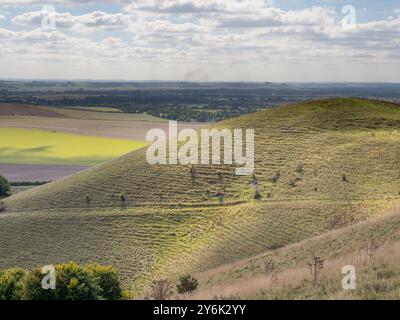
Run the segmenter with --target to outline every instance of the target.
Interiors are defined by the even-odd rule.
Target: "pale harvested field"
[[[52,181],[78,172],[90,168],[86,166],[78,166],[56,165],[32,165],[0,164],[0,175],[4,176],[10,181],[14,182],[33,181]]]
[[[168,132],[168,122],[136,121],[104,120],[71,119],[65,118],[53,118],[25,116],[0,116],[0,127],[17,128],[38,129],[77,134],[105,137],[138,140],[144,140],[148,131],[154,128],[159,128]],[[203,127],[206,124],[190,123],[180,124],[181,128],[188,128],[188,127],[196,129]]]

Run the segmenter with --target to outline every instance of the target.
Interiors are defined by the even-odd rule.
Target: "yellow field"
[[[94,165],[106,161],[142,147],[146,145],[146,141],[137,141],[87,136],[32,129],[8,128],[0,128],[0,163],[21,164],[41,164],[86,165]]]

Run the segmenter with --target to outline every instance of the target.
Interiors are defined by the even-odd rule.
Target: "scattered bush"
[[[196,175],[195,170],[193,166],[190,166],[189,173],[190,171],[190,176],[192,183],[195,183],[196,177]]]
[[[90,204],[92,200],[90,196],[88,195],[86,195],[85,199],[87,204]]]
[[[2,176],[0,174],[0,198],[2,197],[6,197],[10,195],[11,193],[11,186],[8,180]]]
[[[168,300],[168,299],[172,294],[172,286],[168,280],[156,280],[158,281],[153,281],[151,285],[150,286],[150,292],[147,298],[147,299],[156,300]]]
[[[215,197],[219,199],[219,200],[223,200],[224,196],[224,192],[221,190],[220,190],[215,193]]]
[[[276,263],[273,260],[269,259],[264,262],[264,270],[267,275],[269,275],[276,271],[277,267]]]
[[[293,188],[298,186],[297,185],[297,184],[295,180],[291,179],[288,184],[289,186]]]
[[[185,276],[180,277],[179,282],[177,285],[177,292],[180,294],[189,293],[195,291],[198,287],[198,280],[193,277],[189,275],[185,275]]]
[[[296,168],[296,172],[300,174],[303,173],[304,173],[304,166],[301,162],[300,164],[298,164]]]
[[[374,263],[375,263],[376,254],[381,245],[377,242],[373,240],[371,240],[368,244],[366,250],[368,262],[369,265],[371,265]]]
[[[250,184],[253,186],[257,186],[258,184],[258,179],[255,174],[253,174],[251,180],[250,179]]]
[[[272,281],[275,282],[278,280],[278,269],[277,264],[271,259],[269,259],[264,262],[264,270],[267,276],[271,276]]]
[[[280,176],[280,172],[277,172],[271,179],[272,183],[277,183],[278,179],[279,181]]]
[[[124,192],[121,192],[119,195],[119,197],[121,201],[121,202],[125,202],[126,201],[126,197]]]
[[[344,182],[348,182],[347,176],[344,174],[342,176],[342,181]]]
[[[318,256],[315,256],[311,259],[313,260],[309,263],[308,264],[310,272],[313,278],[313,280],[312,282],[314,287],[316,287],[317,286],[320,272],[323,270],[324,266],[324,259]]]
[[[0,202],[0,213],[4,212],[6,209],[6,205],[2,202]]]
[[[254,199],[256,200],[260,200],[261,198],[262,197],[260,192],[258,191],[260,190],[255,190],[254,195]]]

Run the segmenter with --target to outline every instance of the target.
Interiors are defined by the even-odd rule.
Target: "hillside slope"
[[[384,214],[386,209],[400,200],[400,106],[388,103],[354,99],[331,99],[281,107],[263,111],[218,123],[219,128],[255,128],[256,148],[255,172],[263,198],[257,202],[248,177],[234,176],[234,166],[194,166],[194,177],[189,167],[180,165],[152,166],[146,162],[144,149],[140,150],[73,176],[14,195],[5,201],[8,210],[0,216],[0,241],[7,244],[0,249],[0,269],[16,265],[28,267],[74,259],[78,262],[95,262],[115,264],[120,270],[125,285],[137,293],[142,292],[151,279],[167,276],[173,278],[183,272],[201,271],[284,246],[336,229]],[[214,195],[222,191],[223,201],[218,201]]]
[[[186,297],[190,299],[210,299],[214,297],[233,297],[245,299],[394,299],[400,299],[400,273],[398,268],[400,261],[400,203],[387,205],[384,215],[379,217],[325,233],[287,246],[283,248],[269,251],[253,257],[218,267],[196,275],[202,285],[200,291]],[[347,291],[342,289],[342,280],[344,276],[341,272],[345,265],[354,265],[356,272],[356,289]],[[317,287],[313,287],[312,278],[308,266],[314,256],[318,256],[324,259],[324,268],[321,272]]]

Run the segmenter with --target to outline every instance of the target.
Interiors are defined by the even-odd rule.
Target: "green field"
[[[214,285],[225,289],[217,292],[235,293],[229,285],[240,287],[240,297],[276,298],[287,296],[288,292],[283,282],[273,293],[254,289],[245,292],[244,280],[262,283],[256,276],[263,277],[262,271],[264,259],[275,258],[281,273],[292,272],[298,276],[300,288],[289,291],[301,298],[315,297],[315,292],[309,295],[302,285],[309,285],[306,263],[313,254],[320,254],[327,258],[327,268],[334,259],[344,258],[375,239],[390,244],[400,241],[399,212],[395,210],[400,204],[400,106],[390,103],[356,99],[330,99],[274,108],[218,123],[218,128],[253,128],[255,132],[255,171],[262,198],[256,202],[249,177],[234,176],[234,166],[194,166],[192,173],[189,167],[180,165],[152,166],[147,163],[144,149],[138,150],[114,160],[72,176],[16,194],[4,201],[7,209],[0,217],[0,243],[0,269],[16,266],[28,268],[74,260],[81,264],[90,263],[111,264],[119,268],[124,287],[140,298],[154,279],[167,278],[174,282],[181,275],[188,272],[199,275],[202,295],[212,299]],[[214,195],[222,190],[224,199],[216,202]],[[325,289],[335,295],[336,287],[327,285]],[[393,291],[382,291],[380,296],[389,296]]]
[[[131,151],[144,147],[147,143],[143,141],[136,141],[80,135],[76,135],[50,131],[14,128],[0,128],[0,135],[2,138],[0,141],[0,163],[17,164],[34,164],[63,165],[95,165],[122,155]]]
[[[118,112],[117,113],[123,112],[121,110],[116,108],[110,107],[72,107],[72,109],[77,109],[91,111],[96,111],[112,113]]]
[[[98,120],[107,120],[130,121],[145,121],[162,122],[166,122],[167,120],[147,114],[139,114],[119,112],[114,111],[118,109],[114,109],[113,108],[114,112],[106,111],[102,108],[99,110],[95,110],[99,108],[65,108],[45,107],[50,110],[55,111],[60,114],[67,118],[75,119]],[[105,108],[106,110],[110,110],[109,108]]]

